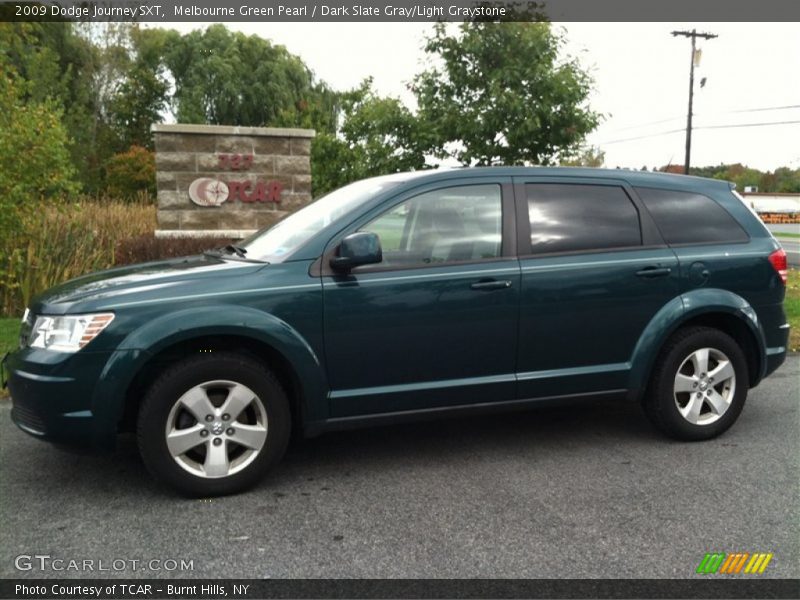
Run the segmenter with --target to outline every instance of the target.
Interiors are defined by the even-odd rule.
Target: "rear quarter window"
[[[664,239],[669,245],[683,245],[740,242],[748,241],[749,237],[739,223],[719,204],[710,197],[696,193],[661,189],[643,188],[634,188],[652,216]]]

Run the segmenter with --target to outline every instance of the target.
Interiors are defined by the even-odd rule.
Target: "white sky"
[[[724,129],[699,129],[705,126],[800,120],[800,23],[560,23],[568,36],[567,53],[578,57],[596,80],[590,106],[607,116],[588,141],[606,151],[606,167],[657,167],[668,163],[683,164],[685,137],[683,132],[622,142],[616,141],[684,128],[687,113],[690,40],[669,35],[672,30],[693,28],[718,34],[718,39],[700,42],[703,58],[696,72],[692,164],[696,166],[738,162],[764,170],[783,166],[800,167],[800,123],[773,126]],[[353,87],[366,77],[372,76],[379,94],[397,96],[413,107],[413,98],[405,86],[424,65],[423,38],[433,25],[420,23],[227,23],[228,28],[267,38],[301,57],[317,75],[338,90]],[[164,24],[183,31],[208,25],[202,23]],[[745,112],[736,111],[792,105],[792,109]],[[705,88],[699,89],[700,78],[707,77]]]

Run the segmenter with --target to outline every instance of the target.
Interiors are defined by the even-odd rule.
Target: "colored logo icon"
[[[198,178],[191,183],[188,190],[190,198],[195,204],[205,207],[219,206],[227,200],[229,196],[229,188],[227,184],[216,179],[208,178]]]

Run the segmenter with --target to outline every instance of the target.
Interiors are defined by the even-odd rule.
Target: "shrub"
[[[156,238],[150,233],[122,240],[117,243],[115,254],[115,266],[124,265],[155,260],[199,254],[209,249],[230,244],[232,240],[224,238]]]
[[[79,188],[74,180],[74,170],[71,163],[68,148],[70,141],[61,120],[62,112],[51,102],[22,102],[24,82],[13,71],[3,64],[0,68],[0,191],[0,236],[5,239],[19,224],[16,220],[18,207],[38,200],[43,197],[59,197],[76,193]],[[5,249],[0,246],[0,261],[5,259]]]
[[[79,201],[47,204],[40,203],[23,205],[15,209],[18,226],[3,233],[3,251],[0,257],[0,314],[19,315],[30,302],[32,297],[49,287],[91,271],[107,268],[113,265],[117,242],[124,238],[152,233],[156,225],[156,211],[154,206],[103,199],[93,200],[83,199]]]
[[[155,198],[156,190],[156,170],[154,153],[140,146],[133,145],[125,152],[116,154],[107,161],[105,167],[109,195],[127,200]]]

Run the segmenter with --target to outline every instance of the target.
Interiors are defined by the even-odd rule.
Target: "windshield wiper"
[[[234,254],[241,258],[246,258],[247,250],[239,246],[231,244],[229,244],[221,248],[229,253]]]
[[[247,249],[231,244],[211,250],[207,250],[202,254],[215,257],[222,257],[224,254],[232,259],[234,254],[238,259],[250,262],[270,264],[267,261],[252,259],[246,257]]]

